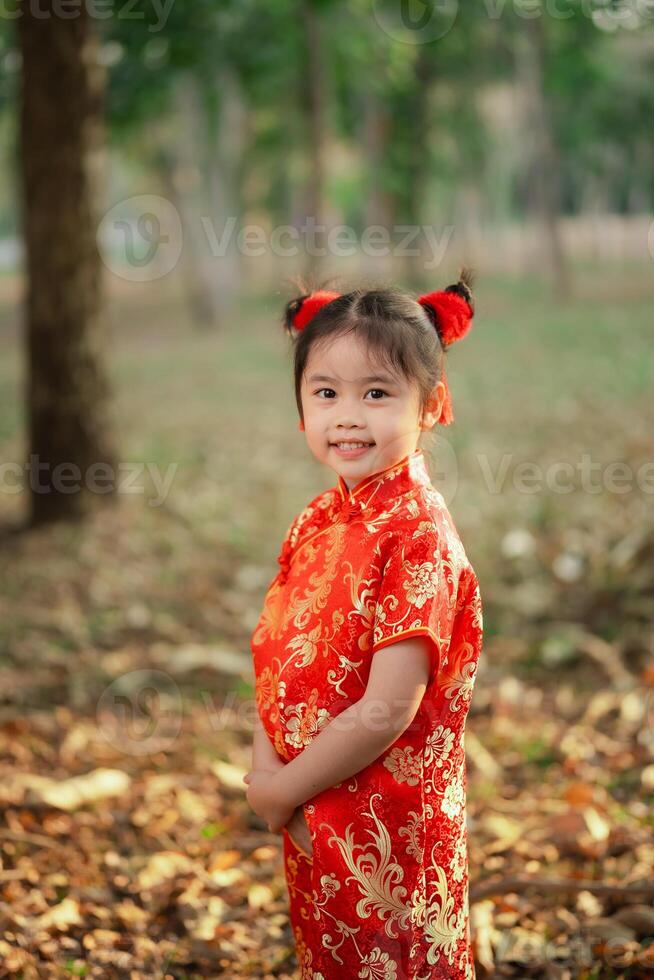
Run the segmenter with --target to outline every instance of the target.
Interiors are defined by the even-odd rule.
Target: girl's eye
[[[329,388],[322,388],[315,392],[316,395],[320,395],[323,392],[330,392],[331,394],[335,394],[334,390]],[[386,396],[388,393],[381,389],[369,389],[369,392],[376,392],[382,395],[382,396]],[[375,400],[382,400],[377,398],[372,399]]]

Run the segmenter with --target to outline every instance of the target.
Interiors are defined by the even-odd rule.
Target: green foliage
[[[349,224],[360,229],[369,217],[368,199],[372,191],[385,196],[391,217],[419,223],[435,211],[447,221],[452,192],[464,185],[476,187],[491,217],[520,216],[530,196],[529,141],[512,158],[503,154],[503,133],[484,109],[485,98],[520,85],[519,51],[531,36],[530,15],[519,5],[459,4],[451,27],[434,40],[403,43],[384,28],[382,0],[273,0],[197,0],[159,5],[141,0],[114,8],[114,16],[96,21],[108,70],[107,111],[109,140],[124,159],[133,159],[139,169],[130,179],[147,185],[150,176],[175,163],[179,141],[187,142],[175,94],[190,79],[198,96],[197,144],[188,151],[202,173],[204,201],[211,201],[210,182],[220,156],[230,152],[227,80],[235,87],[247,115],[242,154],[236,163],[239,188],[247,188],[247,206],[267,213],[274,224],[294,220],[302,203],[301,191],[311,166],[310,77],[319,60],[326,144],[326,195]],[[654,196],[654,160],[650,133],[654,104],[654,89],[650,83],[654,58],[648,22],[627,27],[620,4],[589,5],[577,0],[564,0],[536,11],[542,42],[542,86],[560,163],[564,210],[573,214],[585,205],[589,176],[601,186],[610,206],[619,209],[631,208],[635,185],[641,197]],[[15,20],[0,19],[0,133],[7,148],[15,142],[7,121],[15,118],[20,63]],[[0,195],[0,233],[15,226],[14,205]],[[370,126],[378,125],[381,140],[377,154],[370,153]],[[240,190],[232,188],[233,210],[241,211]],[[334,165],[334,147],[348,162]],[[309,14],[318,39],[307,29]],[[0,167],[14,165],[7,154]]]
[[[534,738],[521,744],[520,749],[525,761],[545,769],[557,762],[557,754],[548,744],[541,739]]]

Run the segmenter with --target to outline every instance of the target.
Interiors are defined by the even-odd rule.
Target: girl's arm
[[[432,640],[424,635],[394,642],[374,654],[368,683],[364,696],[333,719],[297,757],[283,767],[275,777],[275,795],[286,805],[297,807],[323,790],[338,784],[363,769],[380,756],[412,722],[418,710],[428,683]]]
[[[258,711],[255,718],[252,748],[252,760],[251,769],[272,770],[276,772],[281,769],[286,765],[285,761],[280,757],[272,744],[262,724]]]

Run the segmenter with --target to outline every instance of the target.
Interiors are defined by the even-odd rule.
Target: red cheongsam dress
[[[303,805],[313,845],[310,859],[283,829],[284,864],[300,980],[367,978],[371,980],[468,980],[475,977],[469,925],[464,729],[482,643],[482,612],[478,582],[441,493],[432,485],[421,448],[397,463],[366,478],[349,491],[344,480],[317,496],[291,523],[279,556],[280,570],[269,586],[252,641],[257,707],[270,741],[287,764],[297,757],[333,718],[364,695],[374,653],[402,638],[423,635],[432,640],[429,682],[415,720],[382,755],[350,778],[315,795]]]

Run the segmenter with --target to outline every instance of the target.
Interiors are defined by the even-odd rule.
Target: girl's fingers
[[[309,858],[313,859],[313,844],[310,832],[305,817],[301,808],[298,808],[286,826],[289,835],[297,848]]]

